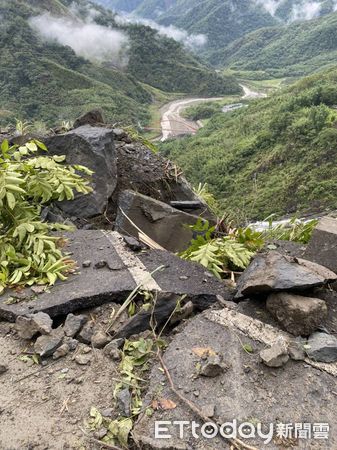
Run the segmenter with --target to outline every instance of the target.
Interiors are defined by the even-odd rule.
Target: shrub
[[[40,215],[42,206],[54,201],[73,200],[75,192],[86,194],[90,192],[89,179],[81,177],[80,173],[89,176],[93,172],[82,166],[72,166],[61,164],[65,161],[65,156],[46,156],[41,153],[47,150],[44,144],[36,140],[31,141],[22,146],[10,146],[7,140],[2,142],[0,156],[0,295],[7,286],[14,287],[37,284],[52,285],[59,279],[64,280],[69,272],[73,270],[74,262],[62,252],[62,240],[57,236],[51,235],[51,231],[69,229],[66,225],[41,222]]]

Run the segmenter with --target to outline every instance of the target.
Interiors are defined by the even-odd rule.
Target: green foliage
[[[190,247],[186,251],[181,254],[181,257],[201,264],[213,273],[217,278],[221,278],[224,273],[231,269],[244,269],[248,266],[251,259],[255,254],[243,244],[239,242],[232,236],[217,237],[213,237],[215,231],[215,227],[210,227],[207,221],[203,223],[200,219],[195,226],[189,226],[197,234],[196,238],[192,240]]]
[[[201,184],[203,183],[199,183],[198,187],[194,190],[195,194],[205,202],[213,213],[216,215],[219,209],[219,206],[217,201],[212,193],[210,193],[208,188],[207,183]]]
[[[35,283],[53,285],[58,279],[65,280],[67,275],[72,269],[74,262],[62,254],[59,237],[50,235],[53,230],[67,229],[64,225],[43,223],[40,219],[41,206],[52,201],[73,200],[75,191],[86,195],[90,192],[89,181],[78,174],[91,175],[91,171],[82,166],[69,166],[62,164],[65,158],[61,156],[41,156],[39,152],[47,150],[44,144],[36,140],[30,142],[22,146],[9,146],[8,140],[4,140],[1,145],[0,162],[0,293],[8,286],[18,286],[31,285]]]
[[[191,53],[184,49],[181,44],[171,39],[164,36],[160,36],[157,31],[151,28],[138,25],[129,25],[126,29],[130,37],[131,45],[129,52],[129,56],[128,71],[137,79],[154,87],[168,92],[189,93],[197,95],[215,96],[230,94],[240,94],[240,88],[235,78],[231,75],[223,76],[203,64]],[[165,61],[163,61],[163,55],[165,55]]]
[[[337,21],[337,14],[332,14],[312,20],[289,25],[270,28],[264,28],[249,34],[234,42],[229,46],[214,53],[212,57],[214,64],[229,66],[237,70],[259,71],[263,70],[270,76],[274,77],[291,76],[301,76],[333,66],[337,53],[337,37],[336,33]]]
[[[335,107],[337,103],[337,70],[333,69],[304,79],[291,86],[278,91],[266,99],[252,101],[247,108],[224,114],[216,114],[197,135],[161,144],[160,148],[163,155],[168,157],[184,170],[187,177],[193,184],[206,183],[210,192],[214,195],[222,210],[236,219],[236,226],[254,220],[261,220],[274,213],[278,216],[298,214],[309,212],[319,212],[327,208],[337,209],[337,173],[336,159],[337,153],[337,113]]]
[[[273,216],[266,219],[269,223],[268,229],[261,231],[256,231],[251,227],[230,229],[228,235],[220,234],[216,226],[210,227],[209,222],[199,219],[195,225],[189,227],[194,232],[195,236],[187,250],[183,252],[180,256],[185,259],[197,262],[205,267],[213,273],[217,278],[221,278],[232,270],[238,269],[243,270],[248,266],[252,258],[258,251],[262,249],[269,240],[281,240],[292,241],[306,244],[310,240],[312,233],[319,220],[313,220],[306,222],[302,222],[295,218],[286,223],[278,224],[273,223]]]
[[[290,222],[276,225],[272,223],[272,216],[269,220],[269,228],[262,233],[264,239],[272,239],[292,241],[299,242],[304,244],[308,243],[312,235],[313,230],[317,226],[318,222],[316,219],[305,222],[300,221],[296,218],[291,219]]]

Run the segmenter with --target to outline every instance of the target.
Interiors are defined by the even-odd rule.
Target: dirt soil
[[[87,439],[81,429],[85,429],[84,421],[88,419],[90,408],[94,406],[102,410],[110,408],[114,406],[113,393],[115,383],[112,379],[118,377],[118,364],[104,355],[102,350],[90,349],[90,364],[81,366],[75,362],[74,357],[88,347],[82,344],[72,353],[56,361],[51,358],[47,358],[45,366],[37,365],[21,361],[19,357],[30,351],[26,341],[19,339],[13,330],[13,325],[6,322],[0,322],[0,363],[8,366],[8,371],[0,376],[0,450],[94,450],[101,447]]]

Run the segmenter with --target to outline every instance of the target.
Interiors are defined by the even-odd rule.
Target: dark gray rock
[[[143,249],[144,247],[138,240],[131,236],[123,236],[124,241],[129,248],[134,251],[139,251]]]
[[[64,332],[66,337],[73,337],[81,330],[84,325],[88,320],[87,316],[81,315],[75,315],[71,313],[67,315],[67,317],[63,327]]]
[[[131,413],[131,396],[130,392],[128,388],[125,388],[117,393],[116,395],[117,403],[117,407],[120,413],[123,417],[130,417]]]
[[[260,352],[260,356],[262,361],[266,366],[276,368],[282,367],[284,365],[288,362],[289,358],[287,346],[283,341],[279,341],[274,344],[269,348],[265,349]]]
[[[320,332],[316,332],[310,336],[308,340],[308,344],[306,347],[306,352],[309,358],[318,362],[328,363],[337,362],[337,338],[332,335]]]
[[[95,322],[93,321],[89,321],[84,325],[82,329],[79,333],[77,337],[77,339],[81,342],[85,344],[91,344],[91,341],[95,330]]]
[[[312,237],[307,247],[304,257],[309,260],[313,261],[324,266],[337,273],[337,219],[330,217],[323,217],[319,222],[312,235]]]
[[[75,200],[71,202],[62,202],[58,204],[61,210],[70,217],[74,216],[77,218],[89,218],[103,213],[107,205],[108,199],[112,196],[117,184],[117,169],[116,156],[114,144],[114,134],[111,129],[96,127],[86,125],[61,135],[55,135],[45,140],[46,145],[51,153],[57,155],[66,155],[66,162],[70,164],[76,164],[83,165],[94,171],[93,178],[93,193],[85,196],[81,195],[76,196]]]
[[[36,314],[30,314],[26,316],[20,316],[16,318],[15,328],[21,338],[26,339],[30,339],[34,337],[38,333],[43,335],[47,335],[51,333],[53,321],[47,313],[40,312]]]
[[[165,249],[174,252],[185,250],[193,237],[193,232],[185,225],[195,225],[199,217],[175,209],[165,203],[132,191],[124,191],[119,195],[118,204],[119,207],[115,225],[116,230],[122,232],[138,237],[139,231],[130,221],[130,220],[140,229],[157,243]],[[124,216],[123,212],[128,216],[129,220]]]
[[[327,306],[324,300],[296,295],[284,292],[280,293],[271,294],[267,300],[266,306],[268,310],[278,321],[286,331],[296,336],[308,336],[315,331],[316,331],[320,324],[322,325],[327,316],[328,312]]]
[[[321,286],[331,281],[337,280],[337,275],[324,267],[306,260],[284,256],[274,251],[256,256],[250,265],[245,271],[238,282],[236,299],[240,299],[252,295],[275,292],[278,291],[301,290]]]
[[[157,330],[161,330],[161,327],[164,326],[169,319],[174,316],[174,311],[177,306],[177,302],[181,300],[181,295],[166,293],[158,293],[154,308],[155,309],[142,309],[136,314],[128,320],[119,328],[114,336],[115,339],[124,338],[128,338],[133,335],[136,335],[144,331],[151,329],[153,318]],[[183,300],[190,304],[185,311],[187,313],[192,310],[201,311],[208,308],[217,301],[215,297],[203,295],[199,296],[195,295],[191,295]],[[171,324],[175,324],[180,320],[184,320],[185,316],[181,315],[179,320],[179,315],[175,317]]]
[[[52,331],[51,335],[43,335],[38,337],[34,345],[34,349],[35,353],[36,353],[42,357],[52,356],[57,349],[61,346],[63,341],[64,335],[62,328],[57,329]]]
[[[7,372],[8,371],[8,367],[6,365],[2,364],[0,364],[0,375],[1,375]]]

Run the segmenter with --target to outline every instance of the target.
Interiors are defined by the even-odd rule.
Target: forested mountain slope
[[[213,61],[221,66],[225,65],[240,70],[265,70],[270,76],[300,76],[335,64],[337,57],[337,12],[332,14],[313,20],[281,27],[266,28],[247,35],[233,43],[225,49],[213,55]]]
[[[119,11],[131,12],[141,17],[153,19],[164,25],[173,25],[186,30],[191,33],[203,33],[209,40],[203,51],[215,64],[218,54],[212,55],[215,50],[224,48],[228,44],[250,32],[266,27],[305,21],[332,13],[337,9],[337,0],[277,0],[273,1],[251,0],[131,0],[127,1],[115,0],[96,0]]]
[[[0,36],[1,53],[0,82],[1,102],[0,119],[3,124],[16,117],[31,120],[42,120],[49,124],[74,118],[85,110],[101,106],[109,119],[129,123],[148,120],[147,108],[152,99],[143,82],[164,90],[210,95],[240,92],[240,88],[232,77],[223,77],[208,68],[191,55],[178,43],[171,39],[160,36],[148,27],[137,25],[118,26],[114,20],[114,15],[84,0],[26,0],[0,0],[1,31]],[[120,68],[111,58],[115,38],[122,40],[120,51],[124,51],[126,63]],[[33,28],[30,19],[38,15],[38,20]],[[106,54],[101,50],[108,43]],[[120,56],[116,49],[115,59]]]
[[[337,110],[337,68],[304,79],[292,86],[273,95],[269,98],[252,102],[249,107],[227,114],[219,113],[194,137],[171,142],[163,145],[163,152],[179,164],[185,171],[190,180],[195,184],[207,182],[211,191],[215,194],[225,212],[232,212],[237,219],[262,219],[273,213],[283,214],[309,210],[322,210],[326,208],[337,208],[336,198],[337,186]]]

